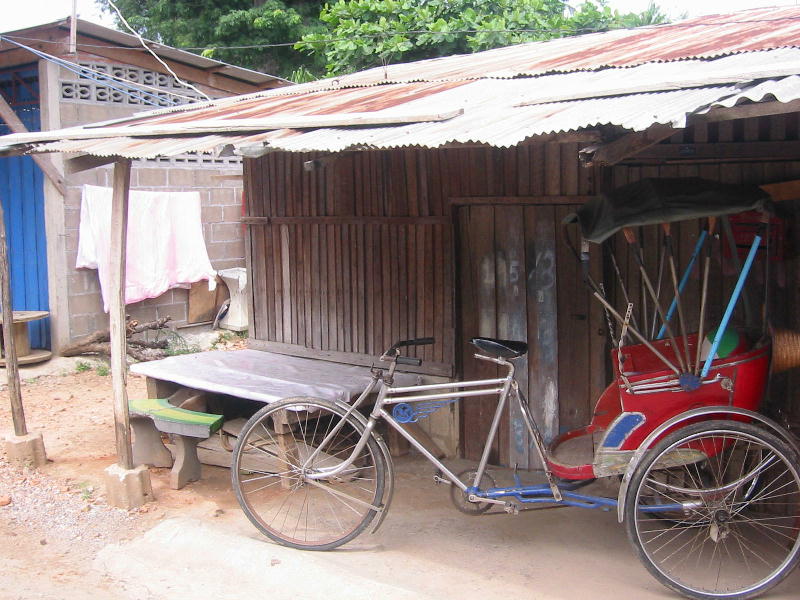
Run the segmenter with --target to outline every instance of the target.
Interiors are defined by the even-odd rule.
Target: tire
[[[751,424],[732,421],[708,421],[690,425],[665,437],[649,451],[634,473],[627,493],[624,517],[628,538],[648,571],[665,586],[687,597],[702,600],[720,599],[741,600],[752,598],[770,589],[786,577],[800,561],[800,468],[794,451],[776,436]]]
[[[275,542],[294,548],[310,550],[329,550],[351,541],[367,527],[382,507],[386,473],[385,459],[376,441],[371,435],[351,466],[337,476],[313,481],[304,476],[304,462],[345,415],[345,409],[331,401],[309,398],[285,400],[268,405],[250,418],[241,431],[233,453],[231,471],[233,488],[242,510],[255,527]],[[315,468],[334,466],[349,457],[365,428],[358,419],[350,418],[316,456],[306,473]],[[279,436],[273,426],[275,418],[280,423],[286,415],[305,415],[290,426],[288,432]]]

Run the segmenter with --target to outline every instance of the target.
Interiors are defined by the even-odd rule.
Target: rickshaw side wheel
[[[800,473],[799,458],[791,447],[773,434],[749,423],[715,420],[692,424],[668,435],[649,450],[633,474],[626,496],[624,519],[627,535],[638,556],[650,573],[665,586],[687,597],[699,600],[743,600],[756,597],[781,582],[800,563]]]

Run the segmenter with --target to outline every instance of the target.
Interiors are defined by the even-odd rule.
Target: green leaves
[[[621,15],[605,5],[605,0],[588,1],[572,11],[563,0],[339,0],[323,8],[320,19],[327,27],[329,35],[306,35],[296,48],[310,53],[324,55],[330,75],[352,72],[388,62],[411,61],[425,58],[478,51],[518,43],[630,26],[639,20],[639,15]],[[654,7],[647,18],[662,23],[666,18]]]
[[[178,47],[191,48],[205,56],[301,81],[325,71],[330,75],[348,73],[392,62],[405,62],[434,57],[468,53],[514,44],[618,28],[666,22],[666,18],[654,3],[644,13],[622,15],[608,7],[604,0],[588,0],[574,9],[563,0],[337,0],[328,2],[303,0],[115,0],[129,21],[144,36]]]

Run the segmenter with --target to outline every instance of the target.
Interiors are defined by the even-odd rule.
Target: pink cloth
[[[198,192],[161,192],[131,191],[129,204],[125,298],[126,304],[157,297],[172,287],[187,287],[194,282],[208,279],[212,290],[216,273],[209,260],[202,232],[200,196]],[[83,189],[76,268],[97,268],[105,312],[109,311],[107,294],[110,284],[110,244],[112,188],[85,185]]]

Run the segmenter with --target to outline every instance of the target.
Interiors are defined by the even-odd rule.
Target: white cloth
[[[200,196],[198,192],[162,192],[130,191],[128,217],[125,304],[157,297],[172,287],[185,287],[194,282],[208,279],[212,290],[216,274],[209,260],[202,232]],[[109,311],[107,295],[110,288],[110,245],[112,188],[85,185],[83,189],[79,231],[79,241],[76,268],[97,268],[105,312]]]

